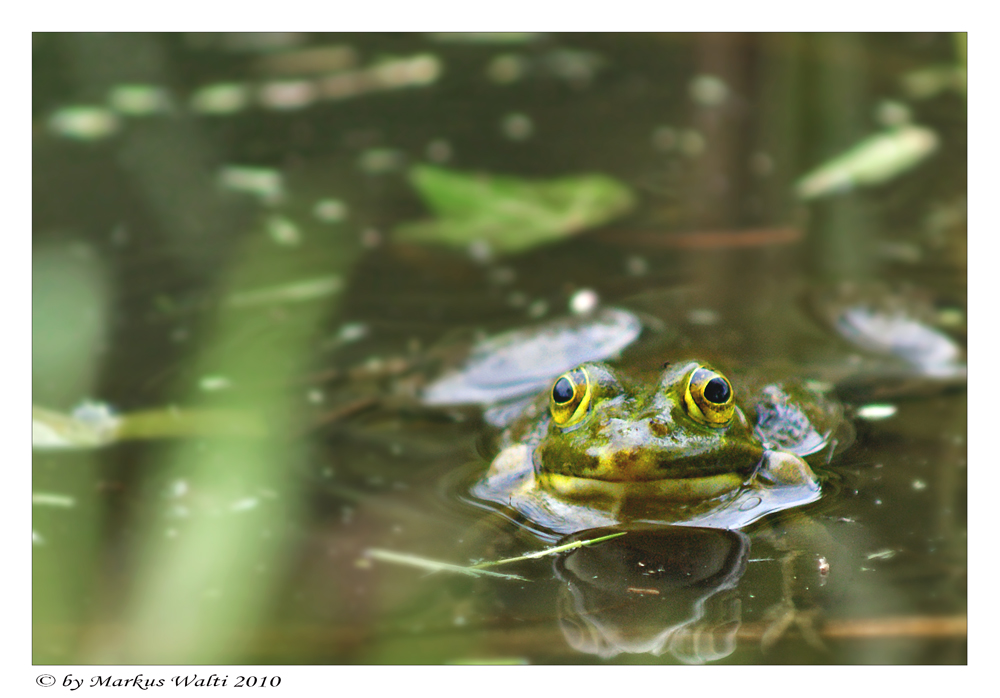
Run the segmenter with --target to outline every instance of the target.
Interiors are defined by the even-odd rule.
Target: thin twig
[[[577,541],[521,556],[495,561],[484,562],[473,565],[468,569],[481,569],[523,560],[536,559],[543,557],[578,548],[595,544],[615,538],[626,535],[626,532],[619,532],[593,539],[582,541]]]
[[[453,572],[474,577],[485,575],[494,577],[524,581],[531,581],[523,577],[516,575],[499,573],[451,564],[407,554],[375,548],[369,548],[365,554],[369,557],[387,562],[425,569],[434,572]]]

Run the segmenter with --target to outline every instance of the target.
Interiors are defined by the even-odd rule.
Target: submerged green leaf
[[[411,170],[410,179],[427,206],[436,215],[435,219],[404,224],[397,227],[394,234],[398,241],[438,244],[464,248],[477,241],[485,241],[492,250],[501,253],[516,253],[603,224],[629,211],[635,204],[634,196],[625,185],[610,177],[597,174],[573,176],[543,181],[533,181],[507,176],[468,174],[420,164]]]

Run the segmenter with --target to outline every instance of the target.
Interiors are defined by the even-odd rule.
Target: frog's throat
[[[591,500],[620,501],[624,499],[688,501],[702,501],[712,499],[734,491],[742,487],[746,478],[744,474],[728,473],[697,477],[640,481],[612,481],[572,476],[549,472],[536,473],[539,486],[557,496],[573,500]]]

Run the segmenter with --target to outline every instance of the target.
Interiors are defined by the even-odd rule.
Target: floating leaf
[[[431,381],[424,389],[421,400],[426,404],[441,406],[475,404],[487,405],[535,394],[546,387],[560,374],[584,362],[602,360],[614,355],[632,343],[642,331],[642,322],[632,313],[618,308],[605,308],[588,315],[554,319],[528,328],[522,328],[498,334],[475,343],[466,361]]]
[[[437,218],[398,226],[394,233],[397,240],[411,242],[447,245],[464,249],[474,242],[485,241],[494,252],[515,253],[601,225],[629,211],[634,205],[634,196],[625,185],[610,177],[598,174],[574,176],[544,181],[533,181],[507,176],[483,175],[456,172],[423,164],[410,171],[410,180],[426,204]]]
[[[800,179],[796,185],[796,193],[801,198],[807,200],[851,190],[856,186],[874,185],[887,181],[912,168],[934,152],[938,145],[938,138],[935,132],[929,128],[913,125],[906,125],[867,138],[843,154],[830,160]]]

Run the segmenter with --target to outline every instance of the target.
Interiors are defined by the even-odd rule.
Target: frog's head
[[[732,385],[722,373],[698,361],[668,364],[659,381],[648,389],[633,389],[623,382],[607,364],[586,363],[556,379],[549,393],[549,427],[534,453],[534,467],[541,486],[558,494],[574,498],[665,498],[691,500],[715,497],[741,487],[762,460],[763,448],[736,402]]]

